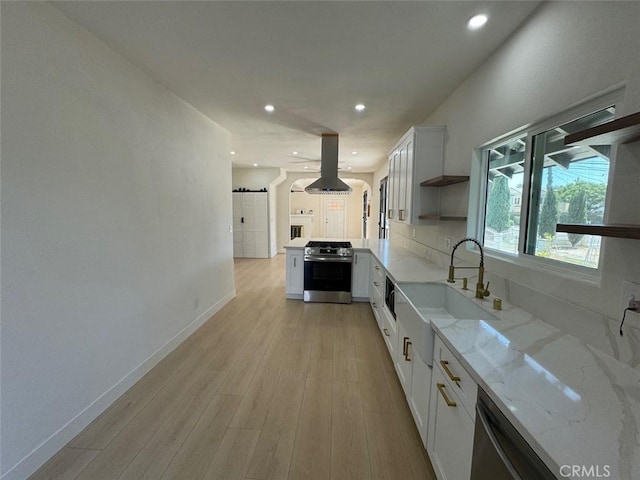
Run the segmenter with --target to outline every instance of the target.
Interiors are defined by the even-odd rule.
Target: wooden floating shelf
[[[564,138],[564,144],[569,146],[590,145],[613,145],[629,143],[640,140],[640,112],[638,112],[606,123],[601,125],[568,135]]]
[[[425,220],[448,221],[466,221],[467,217],[456,216],[434,215],[420,215],[418,219]]]
[[[557,224],[556,231],[577,234],[582,234],[631,239],[640,239],[640,225],[620,224],[612,224],[608,225],[598,224]]]
[[[442,187],[464,182],[469,181],[469,176],[442,175],[437,177],[431,178],[422,182],[420,185],[430,187]]]

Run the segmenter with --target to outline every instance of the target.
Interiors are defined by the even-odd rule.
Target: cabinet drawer
[[[380,298],[384,298],[384,285],[379,279],[375,278],[375,274],[371,280],[369,288],[370,296],[371,298],[374,294],[379,296]]]
[[[386,308],[382,308],[382,316],[384,320],[383,324],[384,324],[382,331],[385,342],[390,354],[392,360],[395,364],[397,354],[398,338],[398,331],[396,322],[392,315],[388,312]]]
[[[431,395],[431,405],[428,430],[427,449],[438,479],[443,480],[458,480],[470,478],[474,435],[474,422],[463,408],[459,399],[442,370],[434,367]]]
[[[477,384],[438,336],[436,335],[434,349],[434,365],[441,371],[449,386],[448,389],[454,392],[471,418],[475,421],[475,407],[477,395]]]
[[[385,274],[385,270],[376,259],[372,255],[371,260],[371,275],[372,281],[374,280],[378,281],[382,285],[384,285]]]

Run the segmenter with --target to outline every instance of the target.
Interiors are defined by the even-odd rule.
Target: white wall
[[[309,173],[299,172],[287,172],[286,177],[277,187],[276,191],[277,199],[277,243],[279,252],[284,254],[284,246],[290,242],[290,230],[289,217],[291,209],[290,199],[291,187],[295,181],[308,177]],[[361,180],[370,185],[372,185],[373,175],[369,173],[350,173],[349,178]],[[357,209],[359,217],[362,207],[362,196],[360,192],[358,196],[359,207]],[[358,224],[358,232],[361,232],[361,217]],[[357,233],[356,237],[361,239],[361,233]],[[346,177],[339,176],[344,180]],[[349,234],[356,233],[355,230]],[[317,195],[319,198],[323,195]]]
[[[474,148],[510,131],[554,114],[617,85],[625,85],[624,101],[616,113],[621,116],[640,110],[640,71],[638,61],[640,2],[551,2],[545,4],[486,62],[433,113],[423,122],[429,124],[446,124],[447,130],[445,172],[449,174],[468,174],[471,169],[472,152]],[[595,285],[490,259],[487,263],[494,291],[520,304],[558,326],[635,365],[640,364],[637,348],[640,330],[633,331],[621,341],[615,330],[622,312],[619,308],[622,280],[640,283],[640,242],[636,240],[604,239],[602,285]],[[640,143],[618,147],[610,195],[609,222],[640,224]],[[417,241],[443,251],[443,237],[450,236],[457,240],[465,235],[464,225],[442,224],[436,227],[417,227]],[[446,200],[453,209],[468,199],[468,190],[461,195]],[[410,228],[394,225],[393,233],[410,237]],[[476,256],[461,252],[461,256],[477,263]],[[628,323],[630,328],[640,325],[637,319]]]
[[[269,189],[270,184],[280,175],[280,169],[271,167],[267,168],[259,167],[250,167],[252,168],[238,167],[234,166],[232,170],[232,188],[234,189],[245,188],[253,190],[259,190],[263,188]]]
[[[2,333],[1,381],[2,479],[25,478],[71,438],[197,326],[234,295],[231,225],[231,184],[230,139],[227,133],[47,4],[38,2],[2,2],[2,170],[1,283]],[[192,308],[196,297],[201,307]]]

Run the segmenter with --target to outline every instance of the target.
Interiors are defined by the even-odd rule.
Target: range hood
[[[352,190],[351,187],[338,178],[338,134],[322,134],[321,167],[321,175],[319,179],[315,181],[305,188],[306,192],[312,194],[350,194]]]

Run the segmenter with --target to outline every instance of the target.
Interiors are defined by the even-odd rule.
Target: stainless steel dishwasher
[[[476,409],[476,417],[472,463],[470,480],[544,480],[557,478],[544,463],[483,390],[479,388]]]

